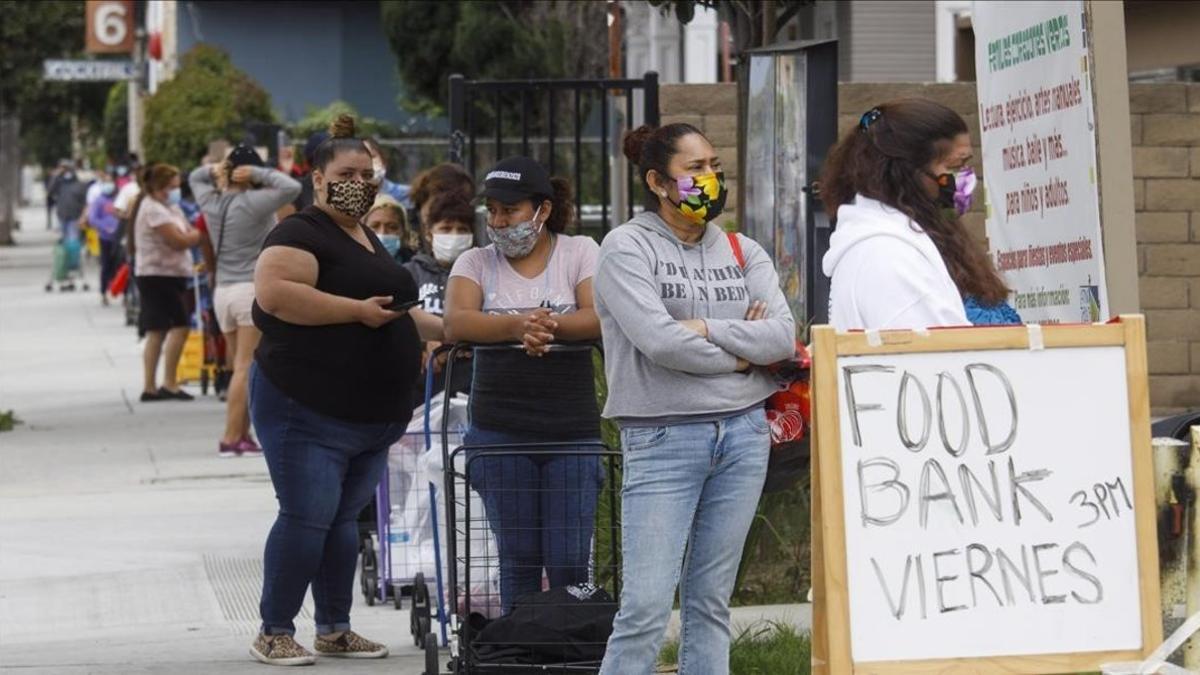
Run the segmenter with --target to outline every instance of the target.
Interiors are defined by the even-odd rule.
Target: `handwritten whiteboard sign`
[[[891,342],[818,330],[816,348],[819,469],[823,532],[839,531],[824,541],[825,577],[844,580],[824,595],[826,607],[836,599],[845,611],[843,626],[830,619],[829,634],[846,634],[847,662],[871,667],[863,672],[884,672],[877,664],[991,661],[980,672],[1002,665],[1014,672],[1057,672],[1046,663],[1061,654],[1064,670],[1093,668],[1120,652],[1136,658],[1157,646],[1158,602],[1143,335],[1139,317],[1120,325],[1044,328],[1045,349],[1028,350],[1028,333],[1024,327],[885,334]]]

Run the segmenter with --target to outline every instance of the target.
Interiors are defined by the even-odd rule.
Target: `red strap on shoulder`
[[[739,266],[744,270],[746,266],[745,260],[737,233],[731,232],[727,232],[727,236],[734,256]]]

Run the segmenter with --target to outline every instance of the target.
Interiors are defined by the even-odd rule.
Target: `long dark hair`
[[[674,123],[659,127],[644,125],[626,133],[623,139],[623,152],[627,159],[638,167],[644,191],[644,205],[647,211],[658,213],[662,199],[657,195],[648,182],[647,175],[650,170],[654,170],[665,179],[671,178],[668,168],[671,159],[677,152],[677,143],[679,139],[692,134],[704,135],[697,127],[686,123]]]
[[[877,200],[905,214],[927,234],[937,247],[952,279],[962,294],[973,296],[990,305],[1005,300],[1009,292],[982,243],[973,238],[954,211],[945,209],[927,191],[924,182],[927,165],[947,153],[954,139],[969,130],[963,118],[949,108],[928,99],[904,98],[879,105],[863,116],[862,121],[844,136],[827,157],[820,181],[820,197],[835,224],[838,206],[854,201],[856,193]]]

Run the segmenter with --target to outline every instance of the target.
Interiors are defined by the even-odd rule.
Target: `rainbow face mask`
[[[675,206],[689,221],[698,226],[703,226],[714,219],[722,212],[727,196],[727,191],[723,172],[719,172],[701,174],[696,176],[681,176],[675,178],[680,200]]]

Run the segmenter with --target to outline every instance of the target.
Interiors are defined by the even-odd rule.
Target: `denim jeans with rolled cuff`
[[[294,622],[311,584],[317,633],[321,635],[349,629],[359,546],[357,515],[371,499],[387,465],[388,448],[402,436],[406,426],[394,423],[362,424],[348,422],[322,415],[288,397],[270,382],[255,364],[251,369],[249,383],[251,417],[261,445],[279,505],[279,513],[267,539],[264,556],[264,578],[260,607],[263,634],[295,634]]]

